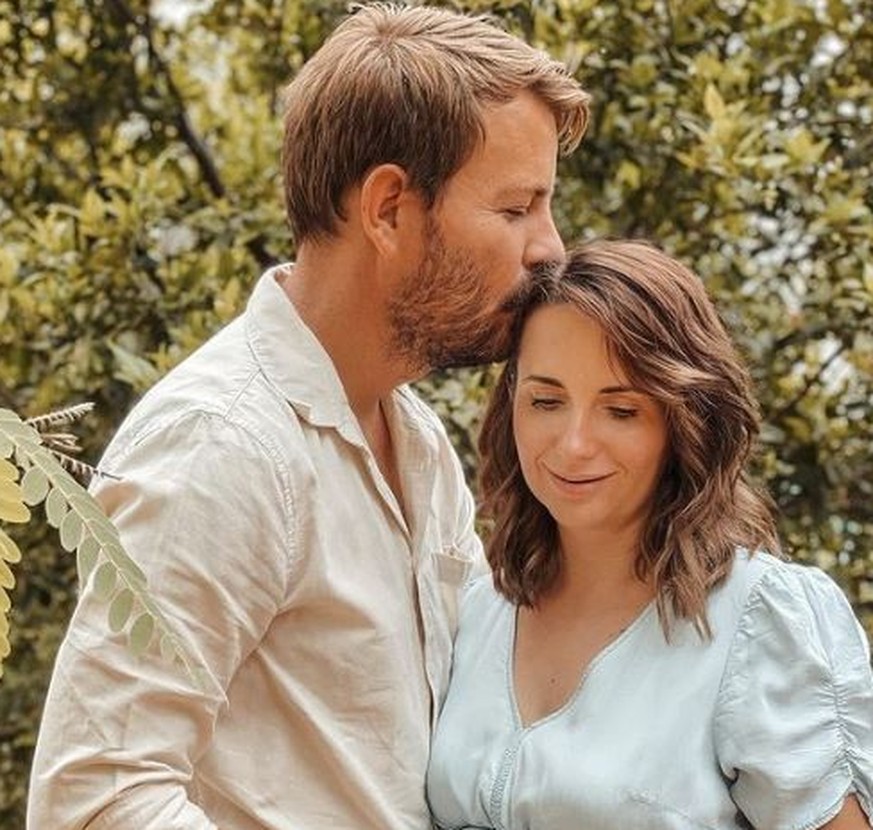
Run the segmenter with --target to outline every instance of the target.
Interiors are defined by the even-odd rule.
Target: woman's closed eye
[[[531,399],[531,406],[536,409],[545,410],[553,410],[559,407],[563,402],[560,398],[541,396],[533,396]]]
[[[639,410],[635,407],[621,406],[612,406],[608,408],[610,413],[614,418],[621,420],[633,418],[638,414]]]

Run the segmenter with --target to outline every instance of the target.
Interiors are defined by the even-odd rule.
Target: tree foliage
[[[873,425],[868,415],[873,392],[873,198],[873,37],[871,0],[469,0],[451,5],[499,15],[512,29],[566,61],[594,96],[593,123],[580,151],[562,163],[554,208],[567,241],[603,233],[651,236],[699,271],[754,369],[766,427],[761,468],[782,510],[781,530],[789,552],[826,567],[841,583],[869,626],[873,609]],[[239,311],[262,266],[293,255],[282,213],[278,169],[281,86],[316,48],[345,9],[345,0],[194,0],[185,4],[140,0],[0,0],[0,406],[28,415],[89,398],[98,404],[87,452],[94,459],[137,395]],[[12,651],[0,689],[0,826],[21,826],[26,774],[48,672],[74,596],[74,573],[44,526],[9,533],[26,554],[12,596]],[[484,369],[433,377],[420,385],[448,421],[472,479],[474,431],[494,372]]]

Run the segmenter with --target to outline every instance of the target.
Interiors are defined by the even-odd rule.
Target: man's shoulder
[[[107,451],[108,455],[123,455],[133,446],[158,433],[164,433],[194,419],[220,423],[278,452],[288,452],[293,448],[299,428],[294,410],[261,370],[247,345],[243,318],[238,318],[216,334],[175,367],[144,395],[123,421]]]

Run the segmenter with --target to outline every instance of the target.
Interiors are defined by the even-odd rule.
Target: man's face
[[[492,107],[484,116],[485,136],[468,161],[452,176],[426,220],[419,265],[407,276],[389,306],[393,350],[418,369],[447,368],[502,360],[507,356],[515,308],[528,289],[533,271],[563,259],[565,253],[552,219],[550,201],[554,185],[557,150],[557,133],[554,118],[548,107],[528,92],[507,103]]]

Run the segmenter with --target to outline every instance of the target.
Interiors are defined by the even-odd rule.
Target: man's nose
[[[535,226],[530,240],[526,248],[524,265],[528,270],[544,263],[562,263],[565,259],[565,251],[564,246],[556,227],[550,209],[546,209]]]

